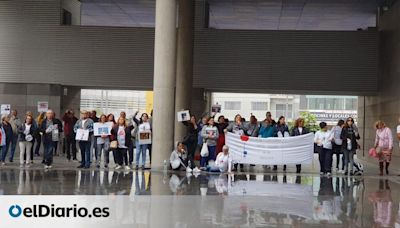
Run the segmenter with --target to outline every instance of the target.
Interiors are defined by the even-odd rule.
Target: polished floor
[[[0,168],[0,194],[5,195],[124,195],[132,197],[151,196],[169,196],[175,204],[183,205],[184,214],[192,211],[209,212],[199,216],[197,226],[185,224],[184,219],[179,216],[172,217],[177,221],[178,227],[317,227],[400,227],[399,197],[400,193],[400,178],[394,175],[382,177],[371,175],[347,177],[340,175],[335,175],[331,177],[320,176],[316,174],[272,173],[257,173],[245,172],[229,175],[215,175],[204,173],[196,176],[183,173],[177,173],[158,171],[137,171],[91,170],[74,170],[62,169],[46,171],[42,169],[20,169],[16,167]]]

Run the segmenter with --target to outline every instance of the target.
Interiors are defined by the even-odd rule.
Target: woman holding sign
[[[104,168],[108,168],[109,160],[109,152],[110,140],[108,133],[109,134],[108,130],[111,128],[106,129],[98,130],[101,131],[101,134],[102,135],[94,137],[96,138],[96,146],[97,148],[95,156],[96,158],[96,167],[100,169],[100,165],[102,152],[104,149]],[[107,119],[106,115],[102,114],[99,119],[100,120],[99,123],[104,125],[107,121]]]
[[[145,169],[146,153],[149,146],[152,143],[151,138],[151,126],[149,121],[149,117],[147,113],[143,113],[141,116],[140,120],[137,120],[135,116],[133,119],[138,127],[137,135],[136,140],[136,170],[137,168],[138,170],[140,162],[139,164],[140,154],[142,157],[141,169]]]
[[[117,142],[118,146],[117,146],[115,154],[117,163],[116,170],[121,169],[125,159],[125,170],[130,170],[128,163],[127,152],[129,144],[130,146],[131,140],[131,130],[133,129],[133,125],[127,126],[126,119],[123,117],[119,117],[117,125],[113,127],[111,133],[113,136],[113,138],[117,140]]]
[[[33,135],[36,131],[37,127],[33,124],[33,120],[32,116],[28,115],[27,114],[25,121],[25,123],[21,126],[20,126],[18,130],[19,134],[19,138],[20,156],[20,167],[23,168],[24,166],[24,154],[26,157],[26,165],[27,169],[30,165],[31,159],[31,150],[33,143]]]

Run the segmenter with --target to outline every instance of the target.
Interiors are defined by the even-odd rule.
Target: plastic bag
[[[208,146],[206,142],[204,142],[202,147],[200,155],[203,157],[208,157],[209,155]]]

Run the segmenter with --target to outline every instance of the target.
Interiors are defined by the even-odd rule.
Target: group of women
[[[192,116],[190,121],[184,123],[187,127],[187,134],[183,142],[188,148],[188,158],[194,165],[194,157],[196,150],[200,151],[203,146],[206,145],[208,150],[207,156],[201,156],[200,165],[203,168],[207,167],[210,160],[216,161],[218,153],[222,152],[222,149],[225,144],[225,132],[231,132],[238,135],[243,135],[266,138],[273,137],[285,137],[303,135],[309,133],[309,130],[304,126],[305,122],[303,118],[296,119],[294,127],[290,132],[284,116],[279,117],[278,122],[274,121],[270,112],[267,112],[266,117],[262,122],[258,122],[255,116],[251,115],[249,122],[246,122],[244,118],[238,113],[235,117],[234,122],[230,123],[223,115],[219,116],[217,122],[214,121],[214,117],[203,117],[201,121],[198,124],[194,116]],[[301,166],[299,163],[296,167],[296,173],[301,173]],[[238,165],[236,163],[233,170],[237,169]],[[277,166],[274,166],[273,170],[277,170]],[[286,165],[282,168],[286,171]],[[240,166],[242,169],[243,165]]]

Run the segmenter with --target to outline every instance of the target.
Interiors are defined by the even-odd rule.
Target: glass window
[[[240,110],[241,108],[241,102],[237,101],[226,101],[224,102],[225,110]]]
[[[345,109],[348,110],[357,110],[358,106],[358,99],[356,98],[346,98],[345,101]]]
[[[254,111],[266,111],[268,108],[268,102],[251,102],[251,109]]]
[[[276,104],[276,117],[279,118],[281,116],[285,116],[287,118],[293,118],[293,108],[292,104],[287,104],[289,105],[283,104]],[[286,108],[287,106],[287,110]]]

